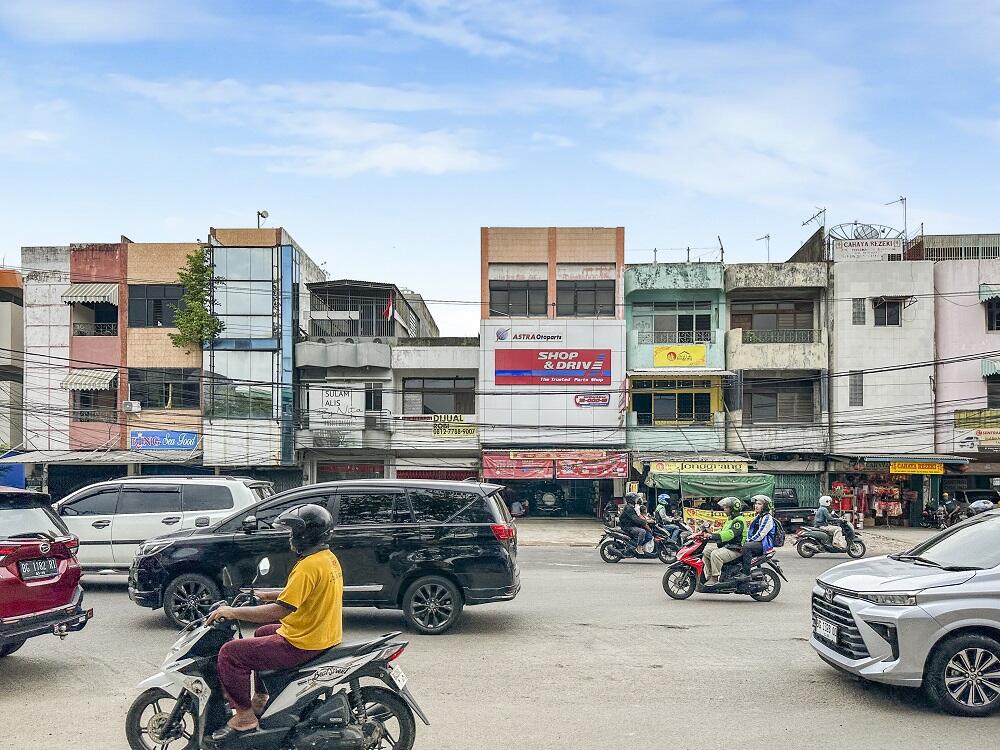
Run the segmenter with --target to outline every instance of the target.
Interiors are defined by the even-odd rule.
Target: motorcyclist
[[[728,562],[740,558],[742,545],[746,536],[746,525],[742,517],[743,503],[739,498],[729,496],[722,499],[718,504],[720,509],[727,513],[727,519],[719,531],[708,537],[708,544],[704,549],[702,554],[706,584],[710,586],[717,585],[723,566]]]
[[[816,510],[814,516],[814,526],[818,529],[826,533],[830,536],[832,546],[841,549],[846,549],[846,544],[841,526],[834,522],[834,518],[829,509],[832,503],[832,497],[828,495],[824,495],[819,498],[819,505]]]
[[[257,729],[259,716],[270,699],[260,678],[255,679],[255,695],[251,698],[251,674],[264,670],[287,670],[302,664],[340,642],[342,638],[343,575],[339,562],[326,543],[333,519],[327,509],[314,504],[306,504],[284,511],[275,520],[272,526],[290,530],[290,546],[298,558],[289,575],[284,589],[279,592],[257,592],[262,605],[237,607],[224,606],[210,613],[206,620],[207,625],[222,620],[237,620],[261,624],[252,638],[234,639],[223,645],[218,656],[218,673],[226,698],[235,713],[226,726],[211,735],[217,746]]]
[[[662,493],[657,498],[657,505],[654,514],[655,522],[664,529],[674,544],[680,545],[682,531],[681,527],[677,524],[670,506],[670,496],[666,493]]]
[[[772,499],[768,495],[759,494],[751,498],[756,515],[748,530],[747,540],[742,549],[743,561],[743,575],[749,577],[751,573],[751,564],[754,557],[765,554],[773,549],[776,526],[772,515],[773,507]]]
[[[635,539],[637,550],[654,538],[649,528],[649,522],[643,518],[640,509],[644,499],[640,493],[627,493],[619,520],[619,527]]]

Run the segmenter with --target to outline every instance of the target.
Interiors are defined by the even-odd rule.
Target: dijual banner
[[[611,385],[611,350],[603,349],[496,349],[495,354],[495,384],[500,385]]]

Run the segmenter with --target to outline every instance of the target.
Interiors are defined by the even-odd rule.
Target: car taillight
[[[78,538],[73,535],[62,540],[64,546],[70,555],[76,556],[78,552],[80,544]]]
[[[497,541],[506,541],[514,539],[516,532],[514,525],[502,524],[492,524],[491,529]]]
[[[0,545],[0,563],[8,555],[13,554],[19,547],[15,545]]]

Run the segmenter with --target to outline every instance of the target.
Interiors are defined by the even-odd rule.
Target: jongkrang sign
[[[560,349],[496,349],[495,354],[495,384],[500,385],[611,385],[611,349]]]
[[[132,450],[193,450],[197,448],[198,442],[198,434],[193,432],[164,431],[148,430],[132,430],[130,434],[130,446]]]

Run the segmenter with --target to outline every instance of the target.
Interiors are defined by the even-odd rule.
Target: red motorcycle
[[[709,535],[701,531],[692,537],[688,544],[678,551],[676,561],[667,568],[662,579],[662,586],[665,593],[673,599],[682,600],[688,598],[696,591],[714,594],[738,594],[747,595],[758,601],[769,602],[777,597],[781,588],[781,580],[787,581],[772,550],[752,560],[750,578],[742,578],[742,557],[724,564],[718,585],[705,584],[702,555]]]

